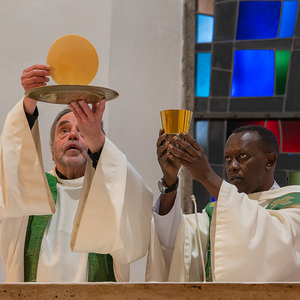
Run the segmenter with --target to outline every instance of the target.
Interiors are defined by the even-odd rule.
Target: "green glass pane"
[[[290,56],[290,51],[276,51],[275,57],[276,71],[276,95],[284,95],[285,93],[286,82]]]
[[[300,185],[300,172],[288,172],[288,176],[289,182],[288,180],[288,185]]]

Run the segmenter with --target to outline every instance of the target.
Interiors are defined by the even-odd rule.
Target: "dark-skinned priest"
[[[155,227],[152,230],[152,238],[148,258],[147,281],[171,281],[178,282],[201,281],[226,282],[298,282],[300,278],[300,186],[288,186],[280,188],[274,179],[275,166],[278,155],[278,143],[272,131],[260,126],[250,125],[235,130],[229,137],[225,145],[224,160],[228,182],[220,178],[212,169],[202,147],[188,134],[182,133],[184,139],[175,136],[174,140],[183,150],[164,140],[166,136],[161,130],[157,143],[157,155],[163,174],[161,182],[161,194],[153,209]],[[216,201],[209,203],[201,213],[186,215],[181,212],[180,196],[177,191],[178,181],[177,176],[180,166],[184,166],[193,178],[202,184]]]

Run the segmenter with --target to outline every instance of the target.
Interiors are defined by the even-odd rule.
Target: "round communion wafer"
[[[52,44],[48,52],[47,59],[47,63],[51,68],[51,77],[58,85],[65,85],[69,84],[74,85],[88,85],[93,80],[97,73],[99,62],[97,52],[93,45],[85,38],[79,35],[71,34],[70,35],[66,35],[59,38]]]

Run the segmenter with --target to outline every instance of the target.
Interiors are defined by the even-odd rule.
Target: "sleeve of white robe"
[[[75,217],[73,230],[71,240],[71,249],[74,251],[84,252],[109,253],[121,264],[126,264],[134,261],[142,257],[146,254],[148,248],[150,237],[150,226],[152,215],[153,194],[145,184],[140,176],[132,166],[128,163],[124,154],[120,152],[114,144],[106,138],[96,170],[92,168],[90,159],[87,167],[83,189],[77,213]]]
[[[51,214],[55,212],[55,207],[43,168],[38,126],[37,120],[31,131],[23,108],[23,99],[21,99],[7,116],[1,137],[0,154],[0,219],[30,215],[41,214]]]
[[[159,209],[161,198],[159,197],[152,209],[155,228],[159,239],[162,246],[166,248],[173,248],[175,243],[177,233],[181,220],[182,215],[181,204],[181,199],[179,193],[177,193],[173,206],[169,213],[165,215],[159,215]]]
[[[300,281],[300,205],[295,205],[279,210],[267,210],[263,207],[259,205],[259,200],[268,200],[282,195],[282,191],[287,191],[286,193],[293,191],[300,192],[300,187],[288,187],[273,191],[262,192],[255,195],[263,194],[262,199],[257,199],[251,200],[248,196],[243,193],[239,194],[235,186],[223,182],[216,205],[214,210],[211,227],[212,261],[213,277],[216,282],[249,282],[296,281]]]
[[[175,202],[171,210],[167,215],[161,216],[156,214],[159,202],[156,203],[153,209],[154,218],[152,223],[151,234],[151,242],[149,248],[147,259],[146,277],[146,281],[155,282],[166,282],[164,281],[175,282],[203,281],[203,271],[201,262],[200,247],[198,239],[196,221],[194,214],[188,215],[183,215],[181,208],[181,203],[179,193],[176,197]],[[206,264],[206,258],[209,227],[208,215],[204,211],[197,214],[199,225],[201,243]]]

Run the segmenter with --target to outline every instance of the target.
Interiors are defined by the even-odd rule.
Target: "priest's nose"
[[[239,165],[236,159],[232,159],[232,160],[229,166],[228,170],[231,172],[232,172],[239,169]]]
[[[73,139],[78,140],[79,138],[79,132],[74,128],[70,131],[69,135],[69,139]]]

